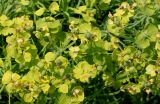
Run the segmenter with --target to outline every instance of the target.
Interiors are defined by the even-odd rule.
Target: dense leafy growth
[[[150,103],[157,104],[160,96],[160,20],[160,0],[1,0],[0,3],[0,77],[1,81],[0,100],[1,104],[25,104],[29,103],[34,104],[97,104],[106,104],[131,103],[135,104],[140,103]]]

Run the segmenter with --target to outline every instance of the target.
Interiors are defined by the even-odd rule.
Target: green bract
[[[158,32],[158,28],[155,26],[151,24],[147,27],[147,29],[141,32],[139,33],[141,34],[138,34],[135,40],[135,42],[137,43],[137,47],[138,46],[141,48],[147,48],[150,44],[150,42],[155,42],[156,40],[156,36]]]

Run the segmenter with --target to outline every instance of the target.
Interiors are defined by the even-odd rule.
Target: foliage
[[[113,103],[115,104],[120,103],[158,103],[160,87],[159,81],[160,75],[160,20],[160,0],[77,0],[1,0],[0,3],[0,76],[1,80],[0,101],[1,104],[7,103],[4,99],[8,99],[9,104],[28,104],[26,103],[45,104],[93,104],[102,103],[100,104]]]

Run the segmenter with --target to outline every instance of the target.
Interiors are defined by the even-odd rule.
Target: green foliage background
[[[0,0],[0,81],[0,103],[3,104],[9,103],[10,104],[82,104],[129,104],[127,103],[135,104],[140,103],[144,104],[149,103],[157,104],[159,102],[160,92],[160,32],[160,0]]]

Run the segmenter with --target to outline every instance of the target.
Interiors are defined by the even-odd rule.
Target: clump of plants
[[[19,104],[25,104],[29,103],[34,104],[93,104],[102,103],[100,104],[113,103],[147,103],[151,102],[156,104],[160,95],[159,91],[160,87],[159,81],[160,75],[160,21],[160,1],[158,0],[105,0],[14,0],[2,0],[0,3],[0,28],[0,84],[1,88],[0,93],[0,103]]]

